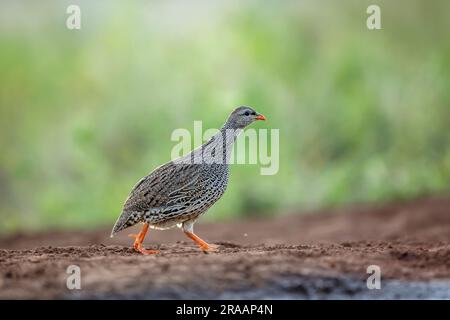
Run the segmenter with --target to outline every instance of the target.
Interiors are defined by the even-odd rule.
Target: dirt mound
[[[414,288],[415,292],[431,297],[450,297],[450,198],[438,199],[426,199],[380,207],[355,207],[303,215],[286,215],[272,219],[239,221],[225,224],[214,223],[200,224],[196,229],[197,233],[208,241],[220,245],[220,251],[205,255],[178,230],[149,232],[145,247],[162,250],[159,255],[143,256],[130,249],[131,240],[124,235],[110,240],[108,230],[55,232],[30,235],[19,234],[0,240],[0,298],[214,298],[225,297],[276,298],[372,297],[365,284],[367,276],[366,270],[369,265],[377,265],[381,268],[383,280],[390,295],[381,297],[412,297],[407,295]],[[69,290],[66,285],[69,265],[78,265],[81,271],[81,290]],[[422,287],[425,281],[441,281],[428,287]],[[442,292],[440,296],[427,295],[426,292]]]

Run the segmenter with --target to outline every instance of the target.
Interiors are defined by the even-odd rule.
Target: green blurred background
[[[394,201],[430,194],[444,194],[450,190],[450,1],[362,1],[72,1],[20,1],[0,2],[0,233],[49,228],[92,228],[102,225],[112,226],[128,193],[135,182],[158,165],[169,160],[174,142],[170,141],[171,132],[178,127],[193,130],[193,120],[204,120],[204,128],[219,128],[235,105],[250,105],[267,116],[268,120],[253,127],[280,129],[280,171],[274,176],[260,176],[258,165],[233,165],[229,189],[223,199],[211,209],[205,219],[225,219],[246,216],[258,216],[352,203]],[[74,32],[65,28],[68,4],[80,4],[83,29]],[[370,3],[381,6],[382,30],[368,31],[366,9]]]

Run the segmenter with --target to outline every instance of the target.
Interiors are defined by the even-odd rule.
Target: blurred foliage
[[[252,105],[270,120],[254,126],[280,129],[280,172],[273,176],[261,176],[257,165],[233,166],[229,189],[222,200],[205,215],[211,219],[338,205],[353,202],[378,202],[419,196],[424,194],[448,192],[450,177],[450,2],[445,0],[428,1],[376,1],[382,11],[382,30],[369,31],[366,27],[366,7],[374,1],[312,1],[129,1],[14,1],[0,3],[0,215],[2,232],[47,227],[93,227],[103,224],[113,224],[129,191],[136,181],[158,165],[169,160],[174,142],[169,140],[173,128],[186,128],[192,131],[194,120],[204,120],[203,128],[219,128],[231,110],[241,104]],[[65,27],[66,7],[74,3],[81,4],[82,30],[73,32]]]

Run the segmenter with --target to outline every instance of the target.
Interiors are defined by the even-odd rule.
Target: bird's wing
[[[199,182],[200,168],[195,164],[182,164],[170,162],[157,168],[148,175],[140,180],[133,188],[125,202],[122,212],[115,224],[113,228],[111,236],[122,230],[131,226],[141,221],[145,216],[154,222],[160,222],[180,215],[186,212],[190,207],[189,199],[193,200],[199,191],[203,189],[203,184]]]
[[[187,199],[191,199],[202,187],[199,182],[200,171],[197,164],[176,164],[170,162],[158,168],[138,182],[131,192],[124,205],[124,212],[148,212],[158,214],[162,214],[181,210]]]

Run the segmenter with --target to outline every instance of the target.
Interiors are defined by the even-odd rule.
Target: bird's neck
[[[191,156],[193,163],[200,164],[200,163],[211,164],[229,164],[234,143],[237,137],[242,131],[242,129],[237,129],[235,128],[227,122],[222,127],[219,131],[200,147],[192,151]]]

